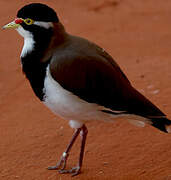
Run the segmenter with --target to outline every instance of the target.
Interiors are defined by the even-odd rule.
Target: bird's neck
[[[29,32],[27,32],[29,35],[25,37],[24,38],[24,45],[21,54],[21,60],[22,64],[23,64],[29,60],[30,62],[30,59],[34,59],[34,61],[38,61],[43,57],[44,53],[48,47],[50,43],[52,36],[53,33],[52,30],[48,29],[50,30],[46,31],[45,30],[41,32],[40,32],[39,36],[37,33],[33,34],[32,34]]]
[[[28,63],[38,62],[44,62],[49,59],[52,55],[54,50],[59,46],[67,41],[68,34],[66,32],[62,24],[60,23],[54,23],[54,28],[47,29],[43,29],[40,31],[33,34],[32,34],[28,32],[23,32],[26,33],[24,39],[24,45],[21,54],[21,60],[23,66],[26,62]]]
[[[44,29],[44,31],[38,33],[33,35],[29,34],[24,40],[24,44],[23,49],[21,55],[21,60],[23,71],[29,81],[35,93],[41,101],[42,99],[43,101],[44,91],[43,93],[44,83],[44,79],[46,74],[46,70],[48,65],[49,64],[54,50],[63,43],[66,39],[67,35],[62,25],[58,23],[54,29],[58,29],[56,31],[48,29],[48,30]]]

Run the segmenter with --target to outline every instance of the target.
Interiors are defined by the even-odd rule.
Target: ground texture
[[[99,1],[85,0],[74,0],[66,1],[60,0],[40,1],[47,4],[56,10],[61,20],[69,32],[79,36],[83,36],[105,48],[116,60],[135,87],[159,107],[171,118],[171,0],[103,0]],[[72,135],[73,131],[68,125],[66,121],[54,116],[46,107],[44,107],[34,95],[26,79],[22,74],[19,57],[23,43],[23,39],[14,31],[10,30],[2,31],[1,29],[0,34],[0,103],[0,179],[5,180],[66,180],[71,179],[69,175],[61,175],[54,171],[49,171],[45,168],[56,163]],[[152,127],[139,128],[131,125],[125,120],[121,120],[114,123],[93,122],[87,125],[89,130],[82,173],[73,179],[86,180],[110,179],[123,180],[167,180],[171,179],[171,135],[163,133]],[[27,3],[38,1],[25,1],[17,0],[10,1],[0,0],[0,25],[2,26],[15,18],[17,10]],[[68,167],[73,166],[76,162],[78,154],[79,140],[73,149],[69,160]]]

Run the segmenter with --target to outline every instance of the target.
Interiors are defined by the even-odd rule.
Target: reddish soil
[[[43,0],[41,2],[47,3],[57,11],[60,18],[68,31],[73,34],[85,37],[105,48],[116,60],[128,77],[134,86],[159,107],[171,118],[171,0],[103,0],[99,1],[85,0],[72,0],[68,1],[58,0],[47,1]],[[66,180],[71,179],[69,174],[62,175],[55,171],[49,171],[45,168],[49,165],[54,165],[60,157],[71,137],[73,131],[65,121],[55,116],[45,107],[39,101],[34,95],[30,87],[28,82],[22,74],[19,57],[23,43],[23,39],[15,31],[9,30],[4,31],[0,30],[0,37],[1,41],[0,46],[1,61],[0,70],[0,131],[0,180]],[[140,128],[130,125],[126,120],[121,120],[114,123],[93,122],[88,124],[89,133],[86,148],[84,163],[81,174],[73,179],[86,180],[110,179],[123,180],[167,180],[171,179],[171,135],[163,133],[148,125],[144,128]],[[13,19],[16,15],[16,11],[25,4],[38,1],[10,1],[0,0],[0,20],[2,26]],[[79,140],[72,150],[71,156],[68,163],[68,168],[75,164],[78,156]]]

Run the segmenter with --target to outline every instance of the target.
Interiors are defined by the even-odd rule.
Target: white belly
[[[66,90],[58,83],[53,79],[49,71],[49,67],[47,67],[47,71],[45,80],[44,85],[45,98],[44,99],[44,104],[49,108],[56,114],[68,120],[74,120],[78,122],[83,123],[86,121],[93,120],[103,120],[110,119],[112,115],[104,113],[99,110],[104,109],[106,109],[103,107],[93,103],[89,103],[83,100],[82,100],[78,97],[70,92]]]
[[[139,116],[126,114],[114,115],[102,112],[101,110],[110,110],[102,106],[100,106],[94,103],[89,103],[81,99],[77,96],[66,90],[57,82],[53,79],[51,75],[49,70],[49,66],[48,65],[44,84],[44,90],[45,94],[44,103],[51,111],[65,119],[70,121],[70,126],[74,128],[78,128],[82,126],[85,122],[94,120],[109,121],[113,121],[114,118],[120,117],[127,116],[128,120],[135,125],[144,127],[144,123],[147,120]],[[117,112],[119,111],[114,111]]]

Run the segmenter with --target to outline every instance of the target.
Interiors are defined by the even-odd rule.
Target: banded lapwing
[[[56,114],[69,121],[70,126],[75,129],[75,133],[57,165],[48,169],[59,169],[59,173],[71,173],[75,175],[79,174],[82,166],[83,157],[86,138],[88,132],[85,124],[90,121],[97,120],[114,121],[119,117],[125,116],[131,122],[140,126],[144,126],[144,123],[148,123],[164,132],[168,132],[171,122],[162,111],[135,89],[118,65],[106,51],[97,45],[83,38],[72,35],[66,32],[55,11],[46,5],[38,3],[33,3],[25,6],[18,11],[16,19],[2,28],[13,28],[17,30],[20,35],[24,37],[24,44],[21,55],[21,62],[23,71],[29,81],[32,88],[36,96],[51,110]],[[66,162],[71,148],[79,134],[81,135],[81,147],[79,159],[77,166],[68,170],[66,168]]]

